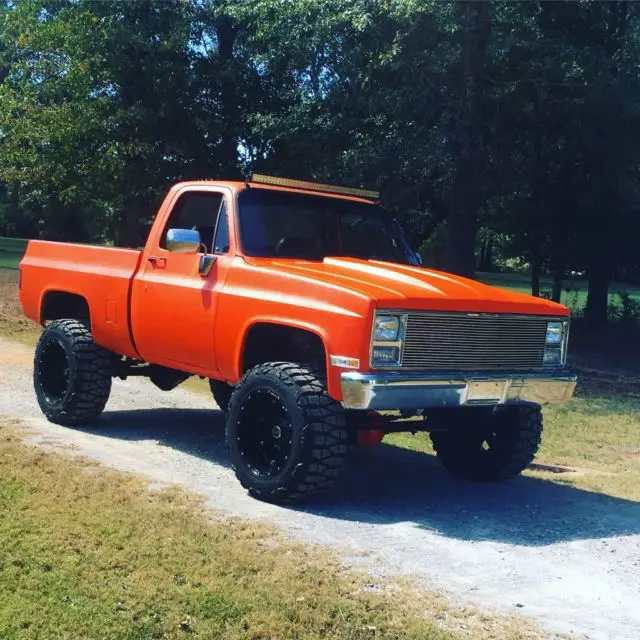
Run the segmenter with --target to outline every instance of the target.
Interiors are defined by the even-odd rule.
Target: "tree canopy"
[[[557,283],[569,272],[585,272],[589,280],[588,314],[593,323],[606,320],[608,282],[640,275],[640,107],[640,6],[631,2],[440,2],[432,0],[171,0],[160,2],[137,0],[0,0],[0,230],[16,235],[137,245],[167,186],[182,178],[238,177],[251,170],[295,177],[380,188],[384,205],[400,218],[416,248],[421,247],[428,263],[466,275],[511,259],[530,265],[533,293],[539,293],[541,272],[553,274]]]

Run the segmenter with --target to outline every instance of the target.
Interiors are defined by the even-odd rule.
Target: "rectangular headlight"
[[[543,355],[543,364],[546,366],[563,366],[566,362],[566,356],[568,337],[568,329],[569,325],[568,321],[549,321],[547,325],[544,354]]]
[[[372,360],[374,364],[383,365],[393,365],[399,363],[400,353],[399,347],[395,346],[386,346],[381,345],[377,346],[374,346],[372,350]]]
[[[564,322],[559,322],[554,321],[547,324],[546,341],[546,345],[561,345],[563,340],[564,332]]]
[[[373,334],[373,341],[388,341],[393,342],[397,340],[400,327],[400,320],[398,316],[386,315],[380,315],[375,318]]]
[[[544,352],[543,363],[545,365],[563,365],[562,356],[562,349],[559,347],[547,347]]]

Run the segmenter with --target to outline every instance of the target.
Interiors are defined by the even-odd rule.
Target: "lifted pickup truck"
[[[164,200],[142,251],[31,240],[20,266],[20,296],[25,315],[44,326],[35,354],[34,383],[39,406],[50,421],[70,426],[97,419],[107,403],[113,377],[146,376],[162,390],[170,390],[192,375],[209,378],[213,396],[226,415],[226,439],[237,478],[252,495],[268,501],[299,501],[325,490],[335,482],[344,465],[349,444],[372,445],[393,431],[429,431],[437,455],[450,472],[471,480],[500,481],[519,474],[534,458],[542,434],[541,404],[568,402],[577,378],[565,370],[569,324],[568,308],[552,302],[487,286],[471,280],[422,268],[392,218],[375,203],[375,192],[256,175],[246,182],[191,182],[174,185]]]

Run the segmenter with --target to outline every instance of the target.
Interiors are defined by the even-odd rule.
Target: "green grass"
[[[42,451],[22,444],[20,428],[3,425],[0,442],[0,635],[3,640],[107,638],[112,639],[196,638],[237,639],[333,639],[408,638],[427,640],[540,638],[540,634],[521,618],[488,615],[472,609],[451,609],[443,597],[400,583],[377,594],[364,588],[372,578],[345,570],[334,555],[309,546],[288,543],[265,525],[227,518],[218,520],[205,510],[201,500],[178,489],[151,491],[142,479],[106,469],[94,463]]]
[[[531,295],[531,280],[528,275],[515,273],[487,273],[477,272],[475,279],[490,285],[508,289]],[[575,279],[564,279],[563,284],[563,289],[561,297],[561,303],[577,311],[581,311],[586,307],[588,284],[587,280]],[[609,290],[609,304],[620,306],[618,294],[626,294],[640,303],[640,287],[618,283],[611,283]],[[550,293],[552,288],[552,279],[542,277],[541,282],[541,291]]]
[[[9,252],[0,250],[0,269],[6,269],[17,270],[19,263],[22,258],[22,253],[13,252]]]
[[[27,240],[11,238],[0,237],[0,269],[17,269],[20,261],[26,249]]]

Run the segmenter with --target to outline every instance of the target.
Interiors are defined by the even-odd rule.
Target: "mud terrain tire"
[[[252,496],[268,502],[289,503],[304,501],[329,489],[335,482],[343,468],[347,452],[347,431],[343,407],[329,396],[321,377],[308,368],[295,363],[275,362],[259,365],[248,371],[233,392],[230,400],[226,423],[226,435],[231,461],[237,477]]]
[[[94,342],[91,332],[84,323],[73,319],[54,320],[42,333],[35,352],[33,381],[37,399],[41,409],[49,421],[63,425],[87,424],[97,419],[103,411],[108,400],[111,388],[112,374],[111,354]]]
[[[540,444],[543,427],[541,410],[538,406],[524,406],[520,407],[509,407],[494,413],[459,410],[453,411],[448,419],[447,429],[442,431],[433,431],[430,435],[434,450],[442,463],[452,474],[469,480],[483,482],[500,482],[517,476],[532,462]],[[478,417],[482,420],[482,424],[470,424],[470,420],[475,421]]]

